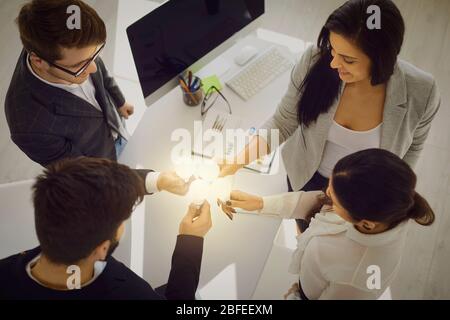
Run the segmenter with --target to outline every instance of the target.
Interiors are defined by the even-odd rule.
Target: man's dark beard
[[[109,259],[114,252],[118,246],[119,245],[119,241],[115,240],[114,239],[111,243],[106,256],[105,261]]]

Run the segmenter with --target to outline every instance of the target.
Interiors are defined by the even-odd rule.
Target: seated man
[[[143,196],[148,193],[143,179],[149,171],[132,169],[107,159],[82,158],[72,159],[68,158],[50,165],[38,178],[33,187],[33,202],[35,210],[35,225],[40,247],[0,260],[0,299],[161,299],[165,298],[156,293],[149,284],[111,256],[123,233],[125,221],[129,218],[134,207],[143,200]],[[203,246],[203,238],[211,226],[210,205],[206,202],[199,208],[191,205],[179,228],[179,233],[172,259],[172,266],[166,290],[166,299],[195,299],[195,292],[198,285]],[[159,189],[168,189],[163,173],[158,182]]]

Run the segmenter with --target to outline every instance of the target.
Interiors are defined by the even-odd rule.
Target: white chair
[[[254,293],[252,297],[253,300],[282,300],[284,295],[293,284],[298,281],[298,276],[289,273],[288,268],[292,255],[295,250],[297,245],[296,234],[297,229],[295,220],[290,220],[286,219],[281,222],[280,227],[274,239],[273,246],[265,265],[264,269],[261,275]]]
[[[27,180],[0,185],[0,202],[1,206],[0,213],[0,259],[4,258],[17,253],[34,248],[39,245],[36,235],[35,229],[33,205],[31,199],[31,187],[35,180]]]
[[[31,190],[34,180],[27,180],[18,182],[3,184],[0,185],[0,202],[1,206],[0,213],[0,259],[37,247],[39,243],[36,235],[34,217],[34,210],[32,202],[32,195]],[[131,261],[131,223],[127,222],[127,231],[121,240],[119,246],[114,254],[115,258],[130,267]],[[139,266],[132,269],[139,272]]]

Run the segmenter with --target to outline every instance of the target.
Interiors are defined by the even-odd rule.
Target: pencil
[[[192,71],[189,71],[188,76],[188,85],[189,89],[191,89],[192,81]]]
[[[179,78],[179,82],[184,91],[188,94],[189,94],[189,95],[195,104],[199,103],[198,102],[194,95],[192,93],[187,86],[185,82],[182,78]]]

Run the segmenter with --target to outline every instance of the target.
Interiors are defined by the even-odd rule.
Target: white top
[[[354,225],[344,220],[328,208],[324,207],[311,221],[309,228],[302,234],[297,237],[297,249],[294,251],[289,269],[289,273],[298,274],[303,291],[308,299],[376,299],[380,297],[393,280],[398,270],[404,250],[405,240],[409,223],[405,221],[394,228],[383,233],[371,235],[362,233],[355,229]],[[274,215],[274,211],[282,209],[287,211],[279,211],[279,217],[295,219],[304,217],[305,210],[301,207],[312,205],[312,197],[310,192],[301,192],[283,194],[264,198],[264,207],[261,214],[268,212]]]
[[[58,88],[62,89],[84,100],[90,104],[96,109],[102,113],[101,107],[95,97],[96,90],[91,77],[89,76],[87,80],[81,84],[62,84],[52,83],[42,78],[34,72],[31,66],[28,55],[27,60],[27,65],[30,72],[38,79],[48,85]],[[128,140],[129,140],[130,136],[123,124],[120,116],[116,108],[113,107],[115,116],[119,125],[119,129],[121,136]],[[111,130],[112,135],[115,141],[118,137],[118,132]]]
[[[328,136],[320,166],[318,172],[323,176],[327,178],[331,176],[334,167],[338,161],[348,155],[362,150],[380,147],[381,139],[381,130],[382,124],[378,125],[377,127],[367,131],[356,131],[343,127],[334,120],[328,132]]]

